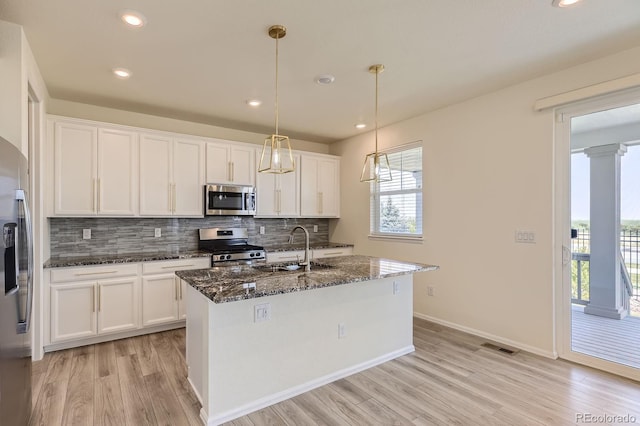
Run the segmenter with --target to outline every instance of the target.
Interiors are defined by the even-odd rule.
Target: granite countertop
[[[404,262],[381,258],[357,255],[324,258],[319,262],[312,262],[311,271],[305,273],[303,268],[293,271],[281,270],[273,273],[271,264],[254,267],[248,265],[228,267],[216,267],[205,269],[175,272],[178,276],[215,303],[222,303],[299,291],[373,280],[389,277],[411,274],[416,272],[436,270],[439,266]],[[244,284],[255,283],[255,289],[246,289]]]
[[[305,249],[304,243],[298,243],[293,244],[285,243],[280,243],[265,245],[264,247],[267,252],[281,252],[301,250]],[[310,249],[324,249],[339,248],[352,247],[355,245],[346,243],[322,242],[310,242]]]
[[[44,264],[44,268],[73,267],[106,264],[115,264],[134,263],[151,261],[170,260],[204,257],[210,257],[212,253],[198,250],[191,251],[179,251],[175,253],[167,252],[137,253],[127,253],[110,255],[79,257],[57,257],[51,258]]]

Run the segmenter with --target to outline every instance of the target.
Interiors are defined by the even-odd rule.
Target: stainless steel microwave
[[[255,187],[251,186],[240,186],[211,184],[207,184],[204,191],[205,195],[205,215],[209,216],[220,215],[255,215],[256,211],[256,198]]]

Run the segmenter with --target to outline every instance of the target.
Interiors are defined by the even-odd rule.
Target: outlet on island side
[[[433,286],[427,286],[427,295],[431,297],[435,297],[435,287]]]
[[[346,324],[344,323],[339,323],[338,326],[338,339],[342,339],[346,337],[347,333],[346,328]]]

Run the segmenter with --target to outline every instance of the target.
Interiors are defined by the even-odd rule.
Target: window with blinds
[[[371,236],[405,237],[409,238],[422,237],[422,142],[417,142],[386,151],[391,169],[392,181],[387,182],[371,183]]]

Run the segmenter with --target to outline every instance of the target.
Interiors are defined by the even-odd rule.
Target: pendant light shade
[[[369,73],[375,73],[375,123],[375,151],[368,154],[365,158],[360,181],[363,182],[386,182],[392,180],[391,172],[388,158],[386,153],[382,152],[378,152],[378,75],[384,71],[384,66],[381,64],[377,64],[369,67]]]
[[[259,165],[258,172],[280,174],[293,172],[295,168],[289,137],[283,135],[279,135],[278,129],[279,121],[278,98],[278,41],[286,35],[286,28],[281,25],[274,25],[269,28],[268,33],[270,37],[276,40],[276,70],[275,89],[276,93],[275,100],[275,133],[265,138]]]

